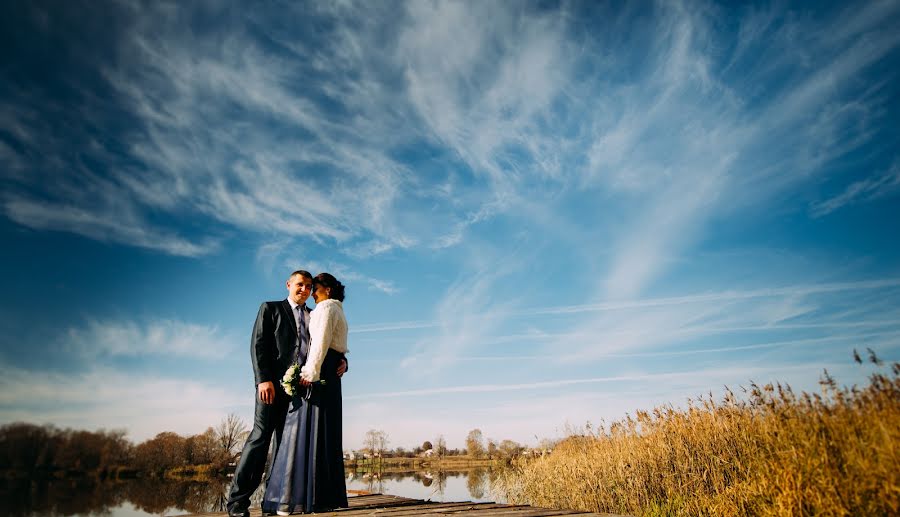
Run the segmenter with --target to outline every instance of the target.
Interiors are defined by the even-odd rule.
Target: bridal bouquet
[[[299,395],[304,397],[308,396],[308,391],[304,392],[304,388],[301,384],[301,365],[295,363],[288,368],[281,381],[281,384],[285,392],[291,397]],[[320,380],[312,384],[326,385],[325,380]]]

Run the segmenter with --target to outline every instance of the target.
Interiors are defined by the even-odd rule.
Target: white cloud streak
[[[132,439],[140,441],[151,437],[160,432],[168,431],[189,435],[203,432],[207,427],[215,425],[236,408],[246,408],[253,391],[238,392],[233,388],[201,383],[191,379],[175,379],[145,374],[128,374],[111,369],[98,368],[87,372],[39,372],[0,365],[0,422],[20,421],[47,422],[60,427],[72,427],[78,429],[127,429]],[[241,414],[247,422],[249,415]]]
[[[9,197],[3,206],[7,216],[14,221],[24,226],[37,230],[67,231],[103,242],[111,242],[149,249],[177,256],[197,257],[218,251],[221,243],[215,239],[205,239],[201,243],[194,242],[164,230],[154,228],[125,211],[101,213],[79,206],[59,204],[54,205],[21,198]]]
[[[812,295],[856,291],[882,290],[900,287],[900,278],[882,278],[882,279],[773,287],[744,290],[732,290],[671,297],[653,298],[586,304],[528,308],[509,311],[494,311],[489,317],[493,318],[525,316],[573,314],[669,307],[677,307],[692,304],[727,303],[761,298],[794,299]],[[401,330],[410,330],[436,327],[441,325],[440,320],[424,320],[420,321],[390,322],[356,326],[349,332],[358,333],[383,332]],[[735,329],[748,327],[725,327]]]
[[[360,400],[405,397],[416,397],[470,393],[514,392],[529,390],[562,389],[576,386],[606,383],[641,382],[646,381],[665,382],[691,380],[710,376],[710,370],[667,372],[571,379],[567,378],[549,381],[540,381],[524,383],[466,385],[386,392],[376,392],[344,397],[349,400]],[[809,371],[810,365],[799,366],[738,368],[728,368],[717,371],[715,375],[740,380],[748,380],[755,376],[802,371]],[[832,368],[839,365],[823,365]]]
[[[900,189],[900,162],[896,162],[889,170],[879,175],[854,182],[846,187],[843,192],[823,201],[815,203],[810,206],[810,215],[816,218],[825,216],[849,204],[867,202],[894,194]]]
[[[329,272],[345,285],[360,284],[366,285],[370,288],[388,295],[396,294],[398,290],[392,282],[368,276],[358,272],[346,265],[333,260],[326,260],[322,261],[308,260],[302,258],[289,260],[284,263],[286,268],[295,268],[299,267],[311,272],[314,276],[322,272]],[[326,255],[328,250],[322,250],[322,255]],[[290,256],[289,250],[283,253]]]
[[[221,332],[218,328],[172,320],[156,319],[139,324],[132,321],[89,321],[84,328],[71,328],[64,334],[61,346],[65,349],[86,358],[105,357],[180,357],[207,360],[221,359],[235,347],[235,340]]]

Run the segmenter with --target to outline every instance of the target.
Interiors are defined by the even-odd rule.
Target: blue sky
[[[410,447],[441,434],[455,447],[477,426],[489,437],[531,443],[586,424],[732,387],[775,380],[813,391],[824,367],[845,384],[862,383],[871,369],[851,363],[851,349],[871,347],[887,360],[900,360],[900,132],[900,3],[756,3],[737,7],[704,2],[395,2],[177,3],[7,2],[0,20],[0,206],[4,280],[0,325],[0,423],[22,420],[78,428],[125,428],[136,441],[166,430],[197,434],[232,411],[249,421],[253,395],[248,336],[260,301],[283,298],[286,275],[295,268],[331,272],[346,283],[351,371],[345,378],[345,445],[358,448],[367,429],[385,429],[394,445]]]

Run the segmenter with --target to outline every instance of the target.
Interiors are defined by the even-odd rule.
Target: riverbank
[[[204,464],[202,465],[187,465],[159,471],[140,470],[129,466],[112,467],[100,470],[59,469],[45,468],[29,470],[5,469],[0,470],[0,479],[12,481],[37,480],[70,480],[91,479],[100,481],[111,480],[128,480],[144,478],[181,480],[188,481],[202,481],[225,476],[234,470],[218,465]]]
[[[446,456],[442,458],[430,457],[397,457],[349,460],[344,460],[345,469],[362,472],[401,472],[421,470],[441,470],[460,471],[479,468],[497,468],[507,464],[507,460],[499,458],[475,458],[468,456]]]
[[[161,470],[141,470],[127,466],[113,467],[101,470],[90,471],[73,469],[49,469],[45,468],[28,471],[8,469],[0,470],[0,479],[15,480],[39,479],[53,480],[89,478],[103,480],[150,478],[203,481],[208,479],[226,476],[234,471],[234,465],[226,466],[211,464],[187,465]],[[435,470],[452,471],[464,471],[479,468],[498,468],[508,464],[508,460],[497,458],[474,458],[466,456],[455,456],[441,458],[397,457],[370,459],[344,460],[345,470],[362,473],[369,472],[394,473]]]

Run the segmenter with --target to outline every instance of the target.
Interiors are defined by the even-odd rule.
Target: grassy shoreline
[[[119,479],[160,478],[179,480],[206,480],[225,476],[234,469],[212,464],[198,464],[181,466],[160,471],[148,471],[125,466],[107,468],[102,470],[44,469],[28,471],[9,469],[0,469],[0,479],[14,480],[35,479],[55,480],[89,478],[115,480]],[[428,470],[462,471],[480,468],[499,467],[508,464],[506,460],[497,458],[473,458],[466,456],[454,456],[441,459],[414,457],[395,457],[370,460],[344,460],[345,469],[363,473],[367,472],[398,473]]]
[[[826,373],[821,382],[823,394],[796,394],[786,385],[750,386],[748,401],[729,394],[721,401],[701,400],[682,410],[666,406],[615,423],[607,429],[593,430],[565,439],[547,457],[522,460],[501,475],[499,486],[509,502],[588,511],[650,516],[679,515],[900,515],[900,364],[894,363],[890,374],[873,373],[867,387],[840,388]]]
[[[374,459],[354,460],[345,460],[344,465],[346,469],[362,472],[405,472],[423,470],[464,470],[489,467],[497,467],[507,464],[506,460],[498,458],[474,458],[467,456],[453,456],[440,458],[404,457],[394,457]]]

